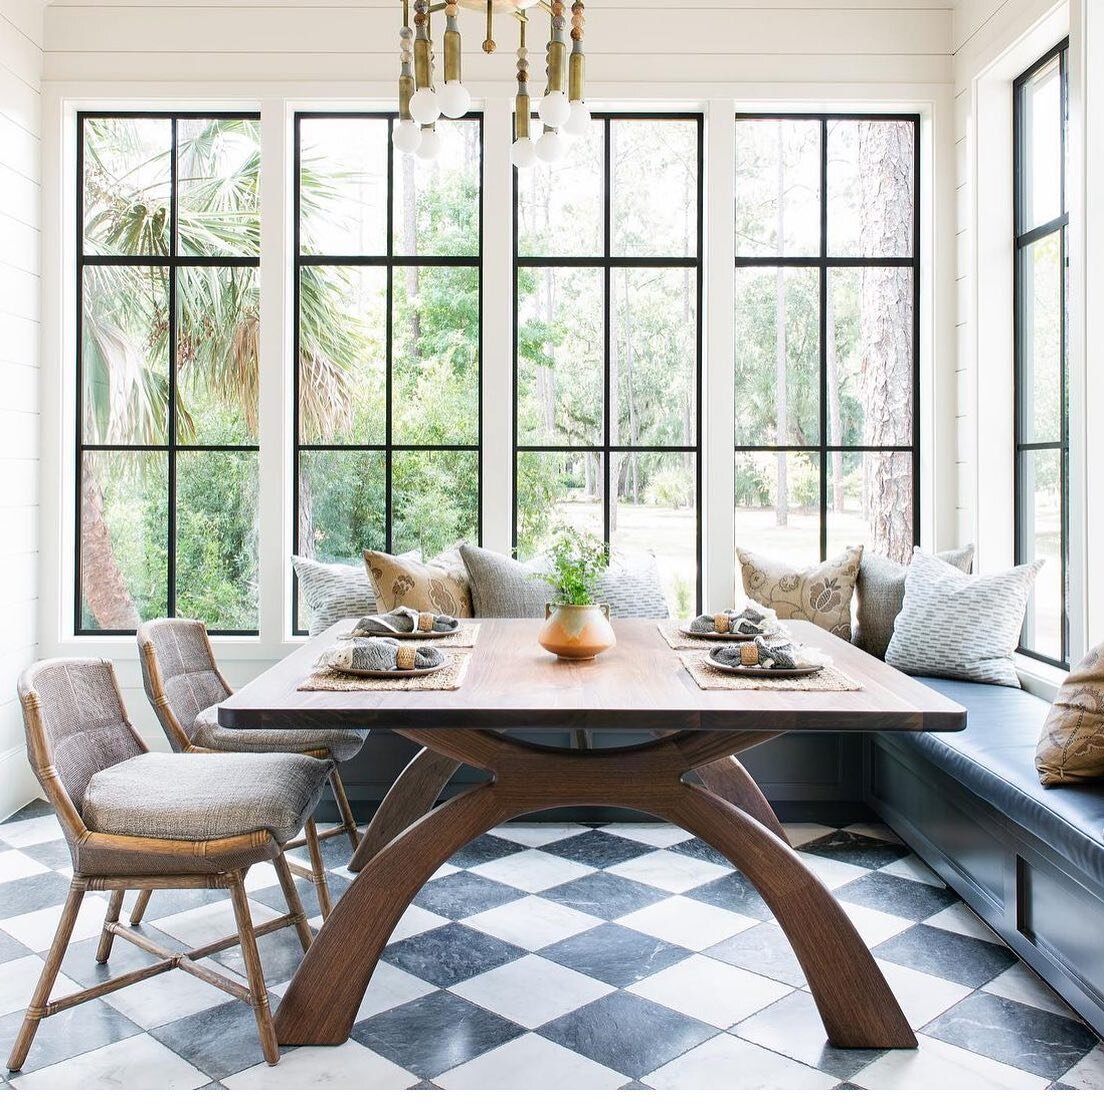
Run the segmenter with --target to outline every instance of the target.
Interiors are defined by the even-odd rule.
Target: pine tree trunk
[[[103,491],[87,461],[82,469],[81,492],[81,585],[84,602],[100,629],[134,629],[140,622],[139,613],[128,589],[114,552],[112,540],[107,524],[103,517]]]

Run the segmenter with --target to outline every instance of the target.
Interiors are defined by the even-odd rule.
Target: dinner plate
[[[383,670],[358,670],[342,668],[333,668],[340,673],[359,678],[387,678],[414,677],[434,673],[444,669],[451,664],[452,659],[446,659],[445,661],[433,667],[409,669],[392,668]]]
[[[392,638],[400,640],[433,640],[458,635],[460,628],[448,632],[434,631],[427,632],[421,631],[404,632],[390,631],[386,632],[382,631],[363,632],[355,635],[351,632],[343,634],[340,638],[344,639],[363,638]]]
[[[679,630],[688,637],[697,639],[732,642],[750,642],[757,638],[755,634],[707,632],[700,632],[692,631],[687,627],[683,627]]]
[[[823,666],[819,665],[793,668],[764,668],[759,665],[746,665],[730,666],[707,657],[705,661],[709,666],[721,672],[740,675],[773,678],[801,677],[815,674],[823,670]]]

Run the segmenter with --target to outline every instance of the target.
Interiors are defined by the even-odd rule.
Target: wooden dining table
[[[337,1044],[346,1040],[383,949],[417,892],[448,859],[475,838],[507,821],[556,807],[611,806],[628,808],[677,825],[720,851],[756,887],[794,948],[832,1045],[846,1048],[915,1048],[915,1035],[863,940],[832,894],[789,844],[784,828],[737,756],[788,731],[955,731],[966,727],[963,707],[809,622],[785,622],[793,638],[825,653],[859,690],[701,689],[652,620],[615,620],[617,647],[591,662],[561,662],[537,646],[537,620],[484,620],[459,690],[302,691],[319,655],[352,623],[342,622],[308,642],[222,703],[218,721],[229,728],[311,729],[349,726],[394,730],[420,746],[378,809],[349,867],[360,872],[323,924],[279,1004],[276,1031],[281,1044]],[[437,804],[446,785],[462,764],[483,770],[490,777]],[[526,730],[558,730],[569,741],[548,744]]]

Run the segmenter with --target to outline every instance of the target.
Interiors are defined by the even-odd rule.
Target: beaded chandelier
[[[426,0],[403,0],[403,24],[400,34],[399,120],[392,133],[397,150],[431,161],[441,148],[436,126],[440,117],[460,118],[468,111],[472,99],[461,78],[462,45],[458,22],[460,7],[486,13],[486,36],[481,48],[488,54],[495,53],[494,18],[499,13],[513,17],[519,25],[515,111],[515,139],[510,153],[514,165],[524,169],[539,159],[553,164],[563,158],[571,141],[588,133],[592,119],[584,98],[584,0],[571,3],[570,36],[573,45],[568,53],[566,3],[562,0],[454,0],[436,3]],[[537,110],[544,130],[535,142],[530,135],[529,55],[525,42],[532,9],[539,7],[550,16],[550,32],[546,50],[546,84]],[[432,27],[432,14],[445,12],[443,82],[437,83]]]

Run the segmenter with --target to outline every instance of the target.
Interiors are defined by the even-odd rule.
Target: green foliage
[[[602,573],[609,565],[609,546],[591,534],[571,529],[565,529],[555,536],[547,551],[549,570],[536,576],[554,588],[554,603],[568,605],[593,605],[593,594]]]

